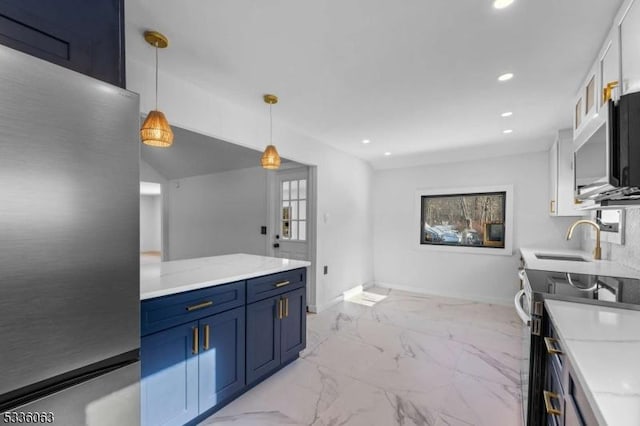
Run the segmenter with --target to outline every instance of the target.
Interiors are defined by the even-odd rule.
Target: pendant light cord
[[[156,41],[155,46],[155,57],[156,61],[155,78],[155,110],[158,110],[158,44]]]
[[[270,145],[272,145],[273,139],[273,130],[272,111],[272,104],[269,104],[270,120]]]

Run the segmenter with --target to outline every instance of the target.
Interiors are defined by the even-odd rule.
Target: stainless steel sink
[[[535,253],[536,258],[543,260],[550,260],[569,261],[588,262],[590,261],[580,256],[574,255],[551,254]]]

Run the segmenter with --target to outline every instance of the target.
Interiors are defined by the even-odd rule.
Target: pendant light
[[[270,144],[266,147],[261,159],[261,164],[263,168],[268,169],[279,169],[281,162],[281,160],[276,148],[273,144],[273,131],[272,110],[272,106],[278,102],[277,96],[270,94],[266,94],[263,98],[265,103],[269,104],[270,128]]]
[[[174,136],[171,128],[164,114],[158,110],[158,49],[168,47],[168,39],[161,33],[154,31],[145,31],[144,36],[146,42],[155,47],[155,57],[156,61],[155,68],[155,109],[149,112],[140,130],[141,139],[144,144],[155,147],[170,147],[173,143]]]

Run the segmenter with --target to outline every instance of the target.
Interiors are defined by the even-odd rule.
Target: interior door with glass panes
[[[279,171],[276,178],[277,195],[278,201],[275,205],[275,218],[273,252],[276,257],[303,260],[309,260],[308,239],[308,171],[306,167],[297,169]]]

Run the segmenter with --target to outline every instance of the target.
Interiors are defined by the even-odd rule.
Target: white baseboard
[[[314,307],[316,308],[315,313],[319,313],[331,307],[340,303],[344,300],[344,295],[340,295],[326,303],[317,305]]]
[[[385,288],[411,292],[419,294],[446,297],[493,304],[507,306],[512,306],[513,302],[512,298],[503,299],[499,298],[490,298],[466,293],[448,292],[441,292],[415,287],[399,285],[391,283],[376,281],[374,286]]]

